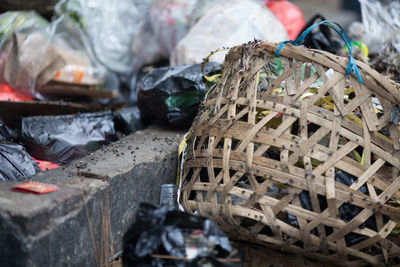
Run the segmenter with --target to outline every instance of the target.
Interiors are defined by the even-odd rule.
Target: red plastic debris
[[[59,189],[59,187],[52,185],[42,183],[31,181],[32,182],[28,182],[17,185],[13,187],[12,186],[12,190],[26,193],[43,194],[49,193],[54,191],[58,191]]]
[[[54,169],[60,167],[58,164],[52,163],[47,161],[39,160],[36,159],[32,157],[36,163],[37,163],[41,170],[47,170]]]
[[[294,40],[305,25],[304,17],[302,11],[295,5],[286,0],[271,0],[273,1],[264,0],[265,4],[277,18],[282,24],[286,30],[290,39]]]
[[[18,102],[33,101],[33,99],[31,95],[24,93],[18,92],[14,90],[7,84],[0,84],[0,101],[7,101]]]

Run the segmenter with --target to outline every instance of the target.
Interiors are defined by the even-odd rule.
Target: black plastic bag
[[[332,36],[332,30],[327,26],[322,24],[318,26],[306,36],[304,40],[303,45],[308,48],[318,49],[330,52],[331,53],[336,54],[343,45],[340,39]],[[299,33],[298,37],[308,28],[314,24],[325,19],[322,15],[317,14],[310,19],[305,27]]]
[[[203,218],[175,210],[169,210],[165,207],[157,208],[149,204],[141,203],[138,209],[136,221],[124,235],[123,246],[123,266],[203,266],[207,261],[214,266],[242,266],[237,264],[218,261],[217,257],[222,258],[227,257],[232,251],[229,240],[211,221]],[[160,258],[150,256],[153,254],[165,255],[183,258],[187,257],[189,247],[196,247],[195,255],[198,255],[190,260],[176,260]]]
[[[21,145],[9,143],[1,140],[0,145],[0,181],[17,181],[22,179],[25,177],[31,176],[41,171],[34,160],[31,157],[24,149]]]
[[[120,111],[116,112],[114,115],[114,119],[115,129],[127,135],[128,134],[132,133],[145,128],[145,124],[141,121],[140,111],[137,106],[135,106],[131,107],[125,108]]]
[[[3,140],[9,141],[16,140],[17,138],[17,134],[15,132],[5,125],[1,117],[0,118],[0,141],[5,141]]]
[[[197,113],[198,107],[205,94],[205,84],[203,80],[203,74],[201,70],[201,64],[194,64],[175,67],[164,67],[155,69],[144,75],[139,86],[138,97],[138,106],[141,112],[142,117],[144,121],[160,120],[171,124],[178,129],[184,129],[189,127]],[[204,70],[204,74],[208,74],[217,71],[217,63],[207,63]]]
[[[390,115],[389,121],[395,125],[398,125],[400,113],[400,110],[398,105],[394,105],[392,108]]]
[[[350,203],[343,203],[339,208],[339,218],[347,222],[351,221],[355,217],[361,212],[362,212],[363,208],[353,205]],[[344,185],[351,186],[358,178],[340,170],[335,173],[335,181]],[[313,211],[310,196],[308,191],[302,191],[299,196],[302,208],[304,208],[310,211]],[[364,236],[353,233],[349,233],[345,238],[347,246],[352,246],[364,240],[365,238]],[[376,217],[372,216],[359,226],[361,229],[366,227],[377,231],[377,227],[375,219]],[[291,225],[295,227],[300,228],[296,217],[290,214],[289,214],[285,221]],[[325,197],[318,195],[318,200],[321,211],[327,209],[327,202]],[[363,185],[357,190],[364,194],[368,194],[367,186]],[[327,234],[330,234],[333,230],[332,228],[326,227]],[[313,229],[311,232],[316,235],[317,235],[316,229]],[[384,218],[385,224],[388,219],[386,215]]]
[[[83,157],[88,153],[96,150],[103,145],[117,140],[117,136],[114,127],[112,112],[100,112],[98,113],[91,113],[56,116],[39,116],[22,118],[19,125],[19,131],[20,137],[26,148],[29,154],[40,160],[45,160],[57,163],[66,164],[76,159]]]

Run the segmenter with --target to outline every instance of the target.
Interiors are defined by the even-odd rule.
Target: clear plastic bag
[[[204,13],[211,3],[214,5],[218,3],[227,2],[224,0],[213,1],[207,0],[156,0],[151,7],[149,16],[154,34],[157,40],[161,43],[164,54],[167,58],[177,44],[187,33],[195,23]]]
[[[97,59],[109,69],[115,72],[122,73],[128,73],[132,71],[134,60],[134,56],[131,50],[132,41],[138,34],[144,22],[149,7],[153,0],[61,0],[56,7],[56,13],[58,16],[65,15],[70,16],[87,34],[97,58]]]
[[[202,62],[202,59],[208,56],[211,51],[224,47],[229,47],[247,42],[255,39],[262,39],[275,42],[283,41],[288,39],[286,31],[280,22],[272,13],[261,1],[247,0],[238,1],[239,0],[228,1],[216,4],[209,8],[197,23],[193,26],[185,37],[176,46],[170,58],[171,65],[176,65],[190,64]],[[211,57],[210,61],[222,62],[224,58],[223,52]]]
[[[107,75],[107,69],[97,62],[91,49],[90,44],[85,34],[67,17],[62,16],[47,25],[34,28],[22,28],[14,31],[1,54],[0,63],[0,82],[6,83],[16,90],[29,93],[37,98],[43,98],[37,89],[52,81],[60,82],[67,85],[74,84],[96,87],[100,87],[105,83]]]
[[[4,47],[5,43],[11,38],[14,31],[18,29],[31,29],[39,27],[48,24],[47,20],[42,17],[34,11],[10,11],[4,13],[0,15],[0,51]]]
[[[178,42],[185,36],[192,26],[208,9],[212,4],[229,1],[225,0],[147,0],[143,1],[135,0],[62,0],[56,7],[56,15],[69,15],[87,34],[97,58],[102,64],[112,71],[125,74],[139,70],[142,66],[169,58],[170,54]]]
[[[358,36],[361,35],[361,41],[365,43],[371,53],[380,53],[390,44],[400,52],[400,1],[387,1],[365,0],[359,0],[361,5],[362,21],[364,28],[362,33],[360,34],[360,30],[357,26]]]
[[[133,39],[132,52],[134,56],[133,61],[133,70],[137,70],[144,65],[153,63],[161,60],[168,59],[173,50],[180,40],[184,38],[194,24],[210,9],[218,3],[227,2],[227,0],[219,0],[215,1],[209,0],[154,0],[148,12],[148,15],[137,36]]]

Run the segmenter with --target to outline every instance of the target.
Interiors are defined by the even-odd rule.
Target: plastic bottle
[[[178,208],[177,201],[177,186],[173,184],[165,184],[161,186],[160,201],[160,206],[165,206],[169,209],[176,209]]]

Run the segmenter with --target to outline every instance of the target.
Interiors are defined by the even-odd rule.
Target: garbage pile
[[[34,11],[11,11],[0,14],[0,182],[24,180],[38,172],[66,165],[124,136],[144,128],[151,123],[167,124],[177,129],[188,130],[197,114],[199,106],[214,85],[220,80],[225,56],[231,47],[255,40],[262,40],[278,43],[301,38],[305,47],[322,50],[345,57],[351,52],[353,57],[368,64],[394,81],[400,82],[400,2],[394,1],[358,0],[361,4],[362,22],[354,22],[347,28],[353,51],[327,24],[321,24],[327,14],[316,14],[306,22],[300,9],[288,0],[127,0],[61,0],[55,5],[52,19],[48,20]],[[136,221],[127,232],[124,239],[124,266],[240,266],[240,259],[234,257],[234,251],[228,239],[211,221],[164,206],[158,208],[143,203],[138,210]],[[260,74],[258,90],[262,93],[271,80],[282,74],[286,63],[295,66],[296,62],[284,62],[275,57]],[[323,210],[329,207],[328,201],[318,199],[302,190],[299,194],[300,207],[312,212],[313,201]],[[345,202],[338,210],[337,218],[348,222],[361,213],[363,209]],[[301,67],[302,77],[292,83],[306,84],[305,77],[323,73],[329,79],[333,74],[304,63]],[[344,187],[356,183],[357,176],[334,169],[333,179]],[[41,193],[59,190],[35,183],[28,182],[13,190]],[[303,133],[299,120],[290,130],[292,134],[311,136],[319,129],[310,124]],[[336,110],[331,96],[324,96],[314,106],[329,111]],[[352,150],[349,160],[364,166],[366,159],[363,151],[358,147]],[[287,184],[272,185],[266,194],[273,197],[288,193]],[[283,155],[279,149],[272,146],[261,155],[270,160],[279,160]],[[278,128],[286,116],[281,111],[264,125],[268,128]],[[318,78],[300,99],[307,99],[319,90],[324,81]],[[362,111],[354,109],[346,117],[363,128]],[[354,89],[346,85],[343,89],[344,107],[355,97]],[[290,214],[282,220],[292,228],[299,228],[303,222]],[[374,95],[372,104],[378,118],[382,118],[384,109]],[[361,240],[358,234],[351,233],[346,236],[348,246],[357,245]],[[389,116],[392,124],[398,125],[399,109],[396,105]],[[376,133],[377,138],[391,137],[390,129],[383,127]],[[282,98],[285,94],[279,85],[275,85],[272,97]],[[366,219],[359,228],[377,228],[377,223]],[[255,108],[257,122],[265,119],[270,114],[258,112]],[[231,199],[233,205],[240,203],[245,198],[237,197]],[[338,136],[338,144],[343,147],[348,141]],[[371,189],[361,186],[358,191],[365,194]],[[316,168],[321,162],[310,161],[311,168]],[[244,111],[243,106],[237,105],[237,112]],[[309,26],[317,25],[303,36]],[[321,144],[329,142],[326,137],[320,140]],[[241,181],[243,190],[250,186]],[[241,145],[233,140],[232,148]],[[199,172],[203,179],[208,173]],[[220,152],[226,148],[218,144]],[[315,236],[316,229],[310,229]]]
[[[290,16],[267,3],[257,0],[236,1],[162,0],[131,1],[91,0],[62,0],[56,3],[50,21],[34,11],[10,11],[0,14],[0,103],[2,159],[0,164],[7,169],[1,180],[19,180],[32,175],[41,169],[45,170],[68,164],[109,143],[117,140],[122,136],[144,128],[150,123],[157,122],[165,123],[180,129],[188,129],[206,92],[206,88],[219,73],[219,64],[223,62],[224,52],[207,58],[210,63],[200,65],[212,50],[233,46],[257,38],[272,41],[282,41],[297,33],[305,23],[301,11],[286,1],[282,4],[291,8],[291,22],[284,21]],[[11,160],[7,155],[13,151],[16,157]]]

